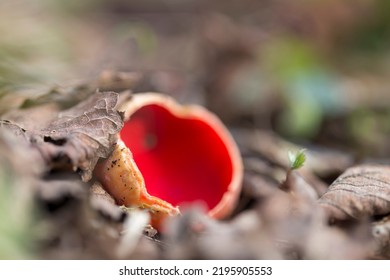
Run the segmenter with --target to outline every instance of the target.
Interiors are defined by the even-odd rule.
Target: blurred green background
[[[141,71],[145,78],[135,91],[153,90],[170,94],[180,101],[203,104],[215,112],[229,125],[249,128],[270,129],[291,140],[316,143],[352,152],[361,157],[388,157],[390,153],[388,143],[390,132],[389,90],[390,60],[390,2],[386,0],[319,0],[313,1],[265,0],[217,1],[195,0],[92,1],[4,0],[0,2],[0,96],[39,85],[57,85],[71,80],[96,77],[102,70]]]

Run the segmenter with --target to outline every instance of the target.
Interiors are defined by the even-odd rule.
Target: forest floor
[[[164,5],[149,1],[135,1],[131,5],[119,0],[78,6],[75,1],[50,5],[43,0],[33,4],[5,2],[0,5],[0,30],[4,30],[0,43],[0,225],[0,259],[349,259],[388,259],[390,255],[390,102],[387,59],[390,28],[381,1],[359,1],[355,9],[349,9],[346,1],[322,1],[309,5],[292,4],[287,1],[213,1],[188,1],[187,5]],[[125,121],[119,108],[126,102],[147,92],[160,92],[183,104],[197,104],[214,113],[224,123],[239,149],[243,165],[243,176],[237,201],[231,214],[221,220],[211,219],[202,205],[195,204],[184,209],[180,215],[164,220],[164,231],[154,229],[144,218],[144,210],[119,206],[94,174],[95,166],[111,155]],[[373,19],[363,24],[361,18]]]

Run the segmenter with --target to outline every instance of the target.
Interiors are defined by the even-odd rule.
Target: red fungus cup
[[[184,106],[177,103],[171,98],[161,94],[153,93],[134,94],[132,99],[119,108],[125,112],[125,124],[120,133],[120,137],[126,147],[130,150],[135,163],[143,177],[146,195],[167,202],[168,207],[174,207],[178,206],[181,210],[194,203],[202,203],[207,209],[208,215],[213,218],[220,219],[227,217],[233,210],[237,201],[241,188],[243,173],[243,165],[239,150],[231,135],[220,120],[212,113],[200,106],[194,105]],[[152,224],[157,225],[164,215],[156,217],[154,223],[152,210]],[[112,193],[110,187],[107,192]]]

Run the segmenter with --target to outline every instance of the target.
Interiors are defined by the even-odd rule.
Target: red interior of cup
[[[219,202],[226,191],[232,179],[233,165],[226,145],[220,135],[201,117],[189,116],[185,118],[181,118],[174,115],[164,107],[154,104],[145,106],[134,113],[126,123],[120,134],[123,141],[129,147],[140,170],[144,177],[147,190],[149,194],[156,196],[176,206],[180,205],[185,206],[187,202],[201,201],[210,209],[214,208]]]

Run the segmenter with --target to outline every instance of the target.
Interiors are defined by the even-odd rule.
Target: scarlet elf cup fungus
[[[237,146],[229,132],[222,123],[215,115],[204,108],[196,105],[182,106],[169,97],[155,93],[134,94],[131,100],[119,108],[125,112],[125,124],[120,133],[120,138],[112,155],[97,167],[95,173],[106,189],[116,200],[118,204],[144,208],[150,210],[153,225],[159,227],[161,222],[166,216],[179,214],[178,206],[183,207],[195,202],[201,202],[207,207],[208,215],[216,219],[222,219],[231,213],[236,203],[240,192],[243,173],[242,160]]]

